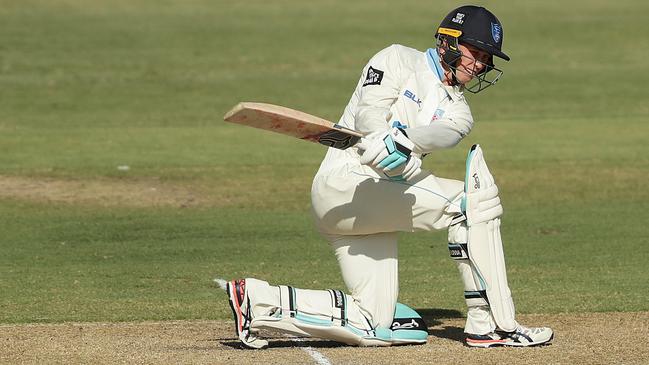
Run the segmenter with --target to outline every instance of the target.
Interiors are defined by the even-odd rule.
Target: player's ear
[[[445,44],[441,44],[439,48],[438,46],[438,52],[440,56],[442,56],[446,53]]]
[[[448,40],[444,37],[443,36],[440,40],[440,43],[439,43],[437,48],[440,56],[441,57],[446,53],[447,53],[449,46]]]

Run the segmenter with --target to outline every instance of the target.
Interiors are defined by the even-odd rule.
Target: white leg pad
[[[464,294],[467,307],[467,319],[464,332],[468,333],[482,335],[492,332],[496,329],[496,325],[490,311],[485,290],[481,290],[479,277],[473,263],[469,260],[467,240],[468,236],[468,230],[465,218],[462,216],[456,218],[449,228],[449,243],[448,245],[451,257],[456,261],[464,286]]]
[[[276,310],[255,317],[252,321],[251,326],[255,331],[264,330],[275,330],[299,336],[329,339],[351,345],[370,346],[389,346],[393,344],[389,338],[381,339],[376,336],[376,332],[355,303],[352,297],[338,290],[313,290],[299,289],[288,286],[272,287],[277,288],[279,293],[279,299]]]
[[[266,300],[272,300],[274,305],[272,310],[258,313],[251,322],[251,329],[255,332],[262,330],[274,330],[299,336],[329,339],[351,345],[362,346],[388,346],[402,344],[420,344],[426,342],[426,329],[418,314],[405,306],[397,304],[397,310],[392,328],[374,328],[362,313],[352,297],[338,290],[312,290],[298,289],[287,286],[273,287],[262,281],[255,281],[254,284],[263,284],[269,288],[276,288],[279,295],[275,294],[271,295],[266,291]],[[251,301],[260,304],[264,302],[264,298],[251,298]],[[255,290],[250,290],[251,295],[254,296]]]
[[[467,239],[468,245],[468,256],[473,265],[477,279],[478,290],[485,290],[491,312],[499,328],[505,331],[514,331],[518,325],[515,319],[515,308],[508,284],[505,261],[500,232],[500,216],[503,212],[494,179],[489,170],[484,159],[482,151],[479,145],[473,145],[467,159],[466,169],[464,210],[467,219],[468,233]]]

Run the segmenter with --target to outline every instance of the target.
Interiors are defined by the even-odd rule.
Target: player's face
[[[469,45],[459,44],[458,47],[462,54],[457,65],[456,79],[461,84],[465,84],[472,80],[477,75],[485,69],[491,60],[490,54],[486,52]]]

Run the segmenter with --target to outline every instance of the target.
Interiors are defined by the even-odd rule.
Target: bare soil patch
[[[149,207],[165,206],[180,207],[195,206],[204,203],[205,197],[185,186],[161,181],[155,178],[143,179],[115,179],[103,178],[85,179],[37,178],[14,176],[0,176],[0,198],[5,198],[38,202],[47,202],[81,204],[88,204],[102,206]]]
[[[6,325],[0,326],[0,339],[2,346],[0,363],[26,363],[107,364],[122,363],[135,364],[185,363],[200,364],[317,364],[308,351],[315,351],[326,358],[330,364],[458,364],[462,363],[487,364],[649,364],[649,347],[646,335],[649,329],[649,312],[631,313],[603,313],[547,315],[523,315],[518,317],[523,323],[548,325],[554,328],[557,336],[551,345],[532,348],[511,348],[477,349],[465,347],[462,342],[463,318],[435,319],[435,324],[429,327],[430,336],[427,345],[386,348],[361,348],[342,346],[333,342],[313,339],[291,339],[277,336],[271,339],[269,348],[265,350],[243,350],[233,336],[233,323],[218,321],[184,321],[125,323],[89,323]]]
[[[0,199],[4,199],[42,203],[59,203],[86,206],[105,207],[125,207],[138,208],[161,207],[183,208],[190,207],[260,207],[265,209],[279,206],[304,209],[304,199],[308,197],[308,190],[303,189],[310,184],[310,178],[283,178],[281,185],[265,183],[263,179],[239,179],[237,173],[232,173],[235,178],[224,172],[223,176],[209,180],[193,179],[189,178],[183,181],[171,181],[155,177],[130,176],[126,177],[82,177],[76,178],[16,176],[0,175]],[[265,176],[264,168],[258,168],[255,176]],[[294,191],[300,191],[302,195],[296,195]]]

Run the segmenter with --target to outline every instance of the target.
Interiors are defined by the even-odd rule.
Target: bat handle
[[[370,142],[369,140],[365,138],[361,138],[359,142],[354,146],[357,147],[361,153],[365,151],[369,148]]]

